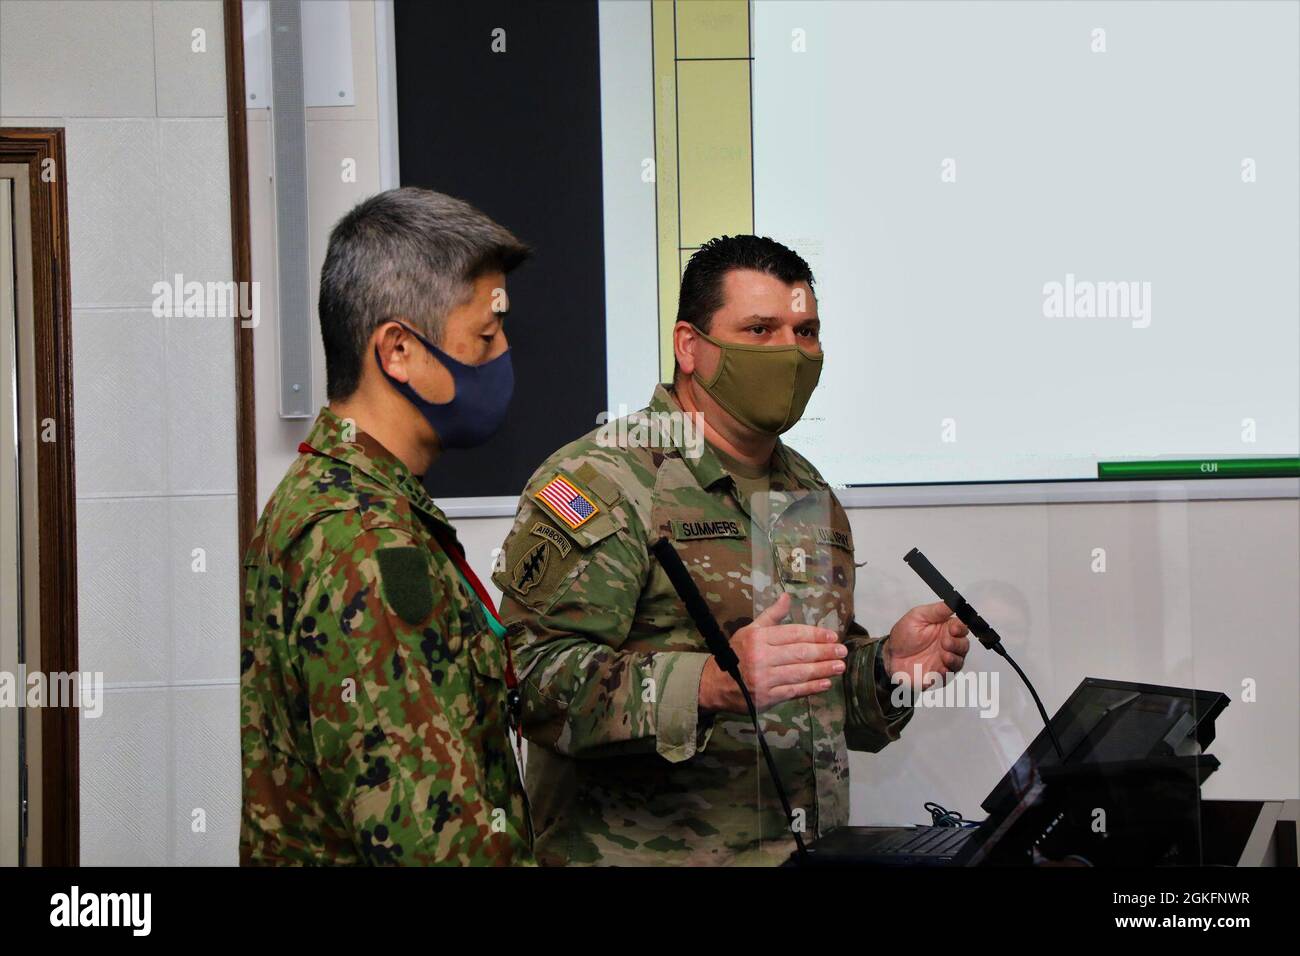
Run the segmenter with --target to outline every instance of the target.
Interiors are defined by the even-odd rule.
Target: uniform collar
[[[800,463],[778,437],[771,461],[772,490],[816,489],[826,487],[810,469]],[[707,489],[716,482],[724,480],[733,480],[707,441],[701,441],[702,453],[699,457],[691,457],[686,448],[679,448],[683,460],[700,486]],[[670,384],[664,383],[656,386],[648,408],[650,412],[684,414]]]
[[[450,529],[450,524],[421,482],[410,469],[377,440],[331,411],[328,407],[323,407],[318,415],[303,445],[299,447],[300,452],[313,452],[336,461],[364,474],[393,493],[408,500],[411,505]]]
[[[699,446],[702,453],[697,457],[692,456],[690,448],[678,447],[680,455],[700,487],[707,489],[717,482],[731,478],[710,446],[701,434]],[[676,415],[685,414],[673,391],[671,384],[658,384],[655,389],[648,408],[651,413],[666,413]]]
[[[772,490],[824,490],[829,487],[825,481],[809,464],[806,460],[796,454],[778,439],[772,462]]]

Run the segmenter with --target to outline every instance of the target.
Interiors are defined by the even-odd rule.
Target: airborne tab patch
[[[572,546],[564,535],[552,526],[543,521],[538,521],[533,526],[530,533],[551,542],[559,550],[561,558],[567,557]]]
[[[562,475],[558,474],[532,496],[538,501],[552,514],[571,529],[575,530],[597,514],[600,510],[590,498]]]

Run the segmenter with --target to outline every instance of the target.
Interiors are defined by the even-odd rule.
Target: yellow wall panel
[[[689,2],[679,2],[676,7],[677,49],[679,58],[749,57],[749,9],[747,0],[689,0]]]
[[[652,68],[654,72],[654,102],[657,244],[661,375],[668,381],[674,366],[671,335],[675,321],[681,276],[691,252],[710,237],[753,232],[749,7],[748,0],[652,0]]]
[[[678,125],[680,168],[681,237],[683,246],[696,246],[721,233],[752,232],[752,175],[749,61],[684,61],[678,63]]]

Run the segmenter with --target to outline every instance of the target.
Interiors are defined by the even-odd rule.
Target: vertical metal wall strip
[[[272,55],[272,120],[274,151],[277,247],[278,331],[280,379],[280,415],[289,418],[307,418],[313,413],[310,281],[308,225],[307,169],[301,33],[301,6],[297,0],[283,0],[270,5]]]

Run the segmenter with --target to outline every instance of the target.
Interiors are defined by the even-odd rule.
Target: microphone
[[[796,845],[796,854],[801,864],[807,862],[806,849],[799,831],[794,827],[794,815],[785,789],[759,722],[753,699],[740,671],[738,658],[673,545],[666,537],[660,537],[650,548],[664,570],[720,669],[731,676],[738,686],[745,701],[768,771],[776,790]]]
[[[1000,636],[975,610],[919,550],[915,547],[902,558],[970,630],[979,640],[984,647],[1005,655]]]
[[[1027,687],[1036,705],[1060,762],[1065,764],[1065,757],[1046,711],[1033,685],[1020,667],[1003,646],[999,635],[915,546],[902,558],[912,569],[970,630],[985,648],[993,651],[1006,659]]]

